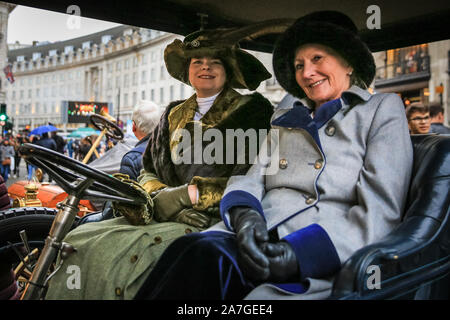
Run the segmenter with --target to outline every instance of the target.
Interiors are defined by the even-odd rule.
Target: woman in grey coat
[[[201,298],[208,299],[319,299],[329,297],[333,277],[347,259],[357,250],[384,237],[399,223],[404,208],[412,166],[412,148],[402,102],[396,94],[371,94],[367,89],[375,76],[375,64],[369,49],[358,37],[356,27],[348,17],[338,12],[324,11],[310,14],[298,19],[280,38],[274,50],[273,61],[276,78],[282,87],[300,101],[277,109],[272,118],[272,128],[258,159],[246,175],[231,177],[221,201],[221,212],[223,221],[202,233],[185,236],[177,240],[167,249],[136,298],[165,299]]]
[[[13,163],[15,155],[14,146],[10,145],[9,140],[4,140],[1,145],[0,148],[1,174],[3,178],[5,183],[8,180],[10,172],[11,164]]]

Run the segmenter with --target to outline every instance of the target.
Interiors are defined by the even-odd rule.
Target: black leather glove
[[[286,282],[300,282],[300,274],[299,267],[296,255],[293,249],[289,243],[284,241],[280,241],[276,243],[267,243],[263,245],[263,250],[269,260],[270,275],[268,280],[279,283]]]
[[[188,184],[177,187],[168,187],[160,191],[153,199],[155,215],[155,219],[160,222],[168,221],[172,219],[174,215],[178,213],[185,208],[192,207],[192,203],[189,196],[188,189]]]
[[[263,245],[267,243],[269,239],[269,237],[266,224],[262,216],[254,210],[248,207],[237,206],[239,207],[234,207],[229,210],[231,224],[236,233],[238,249],[239,251],[238,258],[241,269],[248,278],[255,281],[264,281],[270,276],[269,260],[262,250]]]

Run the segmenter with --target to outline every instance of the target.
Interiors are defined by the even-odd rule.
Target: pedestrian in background
[[[431,120],[428,106],[421,103],[414,103],[406,108],[406,115],[408,122],[408,126],[411,134],[425,134],[429,133],[431,122]]]
[[[10,145],[9,140],[5,139],[0,147],[1,151],[1,174],[5,182],[6,183],[9,177],[10,169],[13,164],[15,155],[14,147]]]
[[[432,133],[446,134],[450,134],[450,128],[444,125],[444,108],[439,104],[431,104],[429,107],[431,122],[431,124],[429,132]]]

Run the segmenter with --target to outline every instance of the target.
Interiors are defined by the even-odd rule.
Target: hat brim
[[[221,59],[226,65],[229,71],[231,71],[231,75],[227,75],[227,82],[228,86],[238,89],[245,89],[254,90],[259,86],[262,81],[268,79],[272,76],[258,59],[252,55],[237,47],[204,47],[187,49],[181,40],[177,39],[165,48],[164,56],[166,67],[170,75],[186,84],[191,85],[188,78],[188,68],[191,58],[196,57],[213,57]]]
[[[275,76],[280,85],[288,92],[294,96],[300,98],[306,97],[304,92],[297,83],[295,77],[294,61],[296,49],[303,45],[310,44],[320,44],[331,48],[337,52],[353,68],[353,72],[368,86],[370,85],[375,76],[376,68],[373,56],[365,43],[361,41],[358,35],[346,29],[334,24],[320,21],[307,21],[294,23],[278,40],[273,53],[273,64]]]

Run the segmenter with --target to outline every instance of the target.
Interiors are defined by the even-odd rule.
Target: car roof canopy
[[[378,51],[441,40],[450,39],[450,29],[448,25],[450,18],[450,0],[347,0],[343,1],[331,0],[225,0],[135,0],[131,1],[115,0],[79,0],[42,0],[36,1],[14,0],[8,2],[65,13],[70,5],[78,5],[81,11],[81,16],[124,24],[142,27],[185,35],[197,30],[201,27],[203,18],[203,26],[209,28],[242,26],[271,19],[286,18],[294,19],[314,11],[323,10],[336,10],[347,14],[356,24],[361,33],[362,38],[369,46],[372,51]],[[242,43],[243,48],[271,52],[276,35],[268,35],[249,43]],[[377,5],[380,10],[381,29],[367,29],[367,20],[374,12],[367,13],[367,8],[372,5]]]

